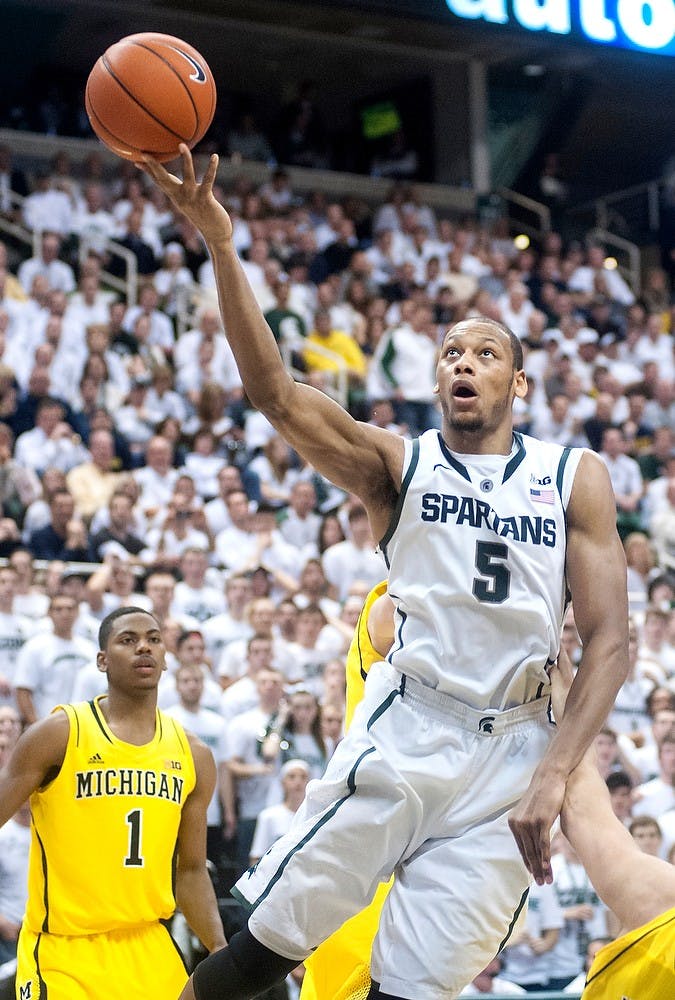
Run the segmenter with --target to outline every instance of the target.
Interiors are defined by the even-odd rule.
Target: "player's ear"
[[[528,391],[527,379],[524,370],[520,370],[515,375],[514,384],[515,396],[519,398],[525,398]]]
[[[436,383],[433,388],[433,394],[438,395],[439,393],[439,388],[438,383]]]
[[[97,654],[96,661],[97,667],[100,672],[107,673],[107,657],[105,651],[99,651]]]

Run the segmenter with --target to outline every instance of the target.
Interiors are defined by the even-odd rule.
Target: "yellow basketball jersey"
[[[306,971],[301,993],[301,1000],[361,1000],[370,991],[370,953],[379,922],[380,913],[390,884],[379,885],[375,898],[368,907],[347,921],[305,961]],[[384,580],[369,592],[360,615],[346,660],[347,696],[345,723],[349,726],[356,707],[363,697],[365,680],[372,664],[383,659],[371,643],[367,626],[369,610],[376,599],[386,592],[387,584]]]
[[[182,809],[195,784],[195,767],[186,734],[177,721],[157,710],[155,735],[151,742],[140,747],[118,740],[105,721],[98,698],[91,702],[56,707],[66,713],[71,724],[65,757],[58,775],[51,783],[31,796],[32,838],[30,855],[26,923],[30,931],[66,935],[96,934],[170,918],[175,908],[173,888],[173,861]]]
[[[346,701],[345,728],[349,727],[356,707],[363,697],[366,678],[372,664],[382,660],[382,656],[373,648],[368,631],[368,617],[371,607],[378,598],[387,592],[387,582],[383,581],[371,589],[363,605],[350,646],[346,661]]]
[[[601,949],[596,956],[589,972],[581,1000],[664,1000],[675,997],[675,907],[650,922],[618,938]]]

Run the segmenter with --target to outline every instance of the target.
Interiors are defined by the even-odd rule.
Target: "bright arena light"
[[[514,243],[515,247],[519,250],[523,250],[527,249],[530,245],[530,241],[529,237],[525,234],[518,234],[514,239]]]
[[[618,265],[616,258],[610,256],[610,257],[605,258],[604,263],[604,268],[608,270],[613,270],[617,269]]]

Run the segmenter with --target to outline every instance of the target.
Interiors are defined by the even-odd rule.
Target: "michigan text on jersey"
[[[107,768],[75,772],[75,799],[94,798],[106,796],[139,796],[154,797],[181,804],[183,795],[184,778],[162,772],[129,768]]]

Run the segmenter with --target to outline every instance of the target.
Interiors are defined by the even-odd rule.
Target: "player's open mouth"
[[[455,382],[452,387],[452,395],[454,398],[465,399],[473,398],[477,396],[477,394],[470,384],[463,382]]]

